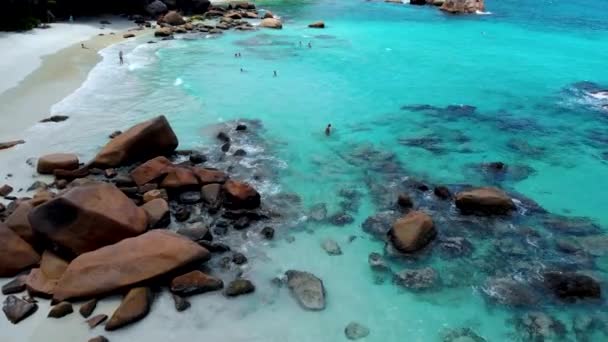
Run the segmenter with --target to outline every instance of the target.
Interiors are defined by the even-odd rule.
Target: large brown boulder
[[[189,239],[169,231],[161,230],[153,230],[139,236],[123,240],[117,243],[79,256],[71,262],[55,289],[54,300],[59,301],[77,298],[93,297],[109,293],[162,275],[196,261],[203,261],[209,259],[210,255],[209,251]]]
[[[213,169],[208,169],[195,167],[191,169],[195,174],[199,181],[201,185],[216,183],[224,183],[228,180],[228,176],[225,172]]]
[[[442,10],[447,12],[456,14],[467,13],[475,13],[478,11],[484,11],[485,9],[484,0],[445,0],[440,8]]]
[[[173,30],[169,27],[161,27],[156,30],[154,34],[155,37],[168,37],[172,35],[173,34]]]
[[[432,220],[430,216],[420,211],[414,211],[396,221],[388,234],[391,244],[399,251],[405,253],[410,253],[415,252],[423,248],[431,242],[436,237],[437,233]]]
[[[134,182],[139,186],[140,186],[158,179],[163,176],[167,174],[169,170],[172,166],[172,164],[165,156],[160,156],[149,160],[131,171],[130,175]]]
[[[499,189],[491,187],[483,187],[461,192],[455,195],[455,203],[458,209],[465,214],[492,215],[502,215],[507,214],[516,208],[511,198],[505,193]]]
[[[164,116],[160,116],[136,125],[111,140],[98,154],[92,162],[92,166],[103,168],[116,167],[131,162],[147,160],[154,157],[162,155],[167,155],[173,152],[178,145],[178,140],[170,125]]]
[[[67,262],[51,252],[45,251],[42,256],[40,263],[40,268],[33,269],[27,277],[26,280],[26,286],[30,294],[45,298],[49,298],[53,295],[57,282],[64,273],[68,266],[68,262]]]
[[[224,195],[224,205],[231,209],[257,209],[260,205],[260,194],[251,186],[249,184],[233,180],[229,180],[223,185]]]
[[[161,183],[159,187],[169,190],[167,191],[178,190],[191,189],[198,188],[199,180],[191,169],[183,167],[173,167],[168,170],[167,174]]]
[[[146,287],[132,288],[123,299],[121,303],[105,326],[105,330],[110,331],[116,330],[125,326],[143,319],[149,312],[153,296],[152,291]]]
[[[5,223],[8,227],[16,233],[23,239],[31,245],[35,247],[37,243],[37,239],[35,238],[35,234],[29,222],[28,217],[29,212],[34,208],[29,201],[21,201],[17,206],[13,212],[6,218]]]
[[[175,26],[182,25],[186,23],[182,16],[178,13],[175,11],[170,11],[164,16],[163,20],[164,22],[173,26]]]
[[[260,26],[261,27],[269,28],[274,29],[282,29],[282,23],[279,19],[275,18],[266,18],[261,21]]]
[[[35,265],[40,261],[40,257],[29,244],[13,231],[7,227],[4,223],[0,222],[0,277],[11,277],[15,275],[19,272],[27,268]]]
[[[37,164],[37,172],[41,174],[53,174],[54,171],[58,169],[63,170],[73,170],[78,169],[79,165],[79,160],[76,154],[68,153],[54,153],[45,155],[39,158]]]
[[[170,215],[169,206],[166,200],[161,198],[157,198],[143,204],[140,208],[144,209],[148,217],[148,223],[150,228],[159,228],[166,227],[170,222]]]
[[[134,204],[126,195],[113,185],[106,183],[96,183],[72,188],[62,195],[35,208],[29,214],[29,221],[33,229],[40,234],[76,255],[95,250],[102,247],[142,233],[146,230],[148,223],[145,211]]]

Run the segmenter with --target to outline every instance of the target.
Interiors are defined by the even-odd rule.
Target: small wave
[[[487,11],[479,11],[479,10],[475,12],[475,14],[480,15],[491,15],[494,13]]]
[[[179,78],[176,78],[173,85],[175,86],[179,86],[183,84],[183,80],[182,79],[178,77]]]

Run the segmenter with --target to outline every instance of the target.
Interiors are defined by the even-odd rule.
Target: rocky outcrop
[[[279,19],[275,18],[266,18],[261,21],[260,26],[261,27],[275,29],[282,29],[282,23]]]
[[[93,297],[109,293],[159,276],[196,261],[201,261],[209,259],[209,252],[192,241],[169,231],[153,230],[136,237],[125,239],[119,242],[79,256],[71,262],[63,276],[59,281],[53,298],[56,302],[74,298]]]
[[[157,29],[154,34],[155,37],[169,37],[173,35],[173,30],[169,27],[161,27]]]
[[[152,16],[156,17],[165,13],[168,11],[168,6],[167,8],[166,4],[159,0],[156,0],[152,2],[147,6],[146,7],[146,11]]]
[[[52,154],[45,155],[39,158],[37,164],[37,172],[41,174],[53,174],[54,171],[58,169],[65,170],[73,170],[78,169],[79,165],[79,160],[76,154],[69,153],[56,153]]]
[[[146,212],[148,219],[148,224],[150,228],[162,228],[167,227],[170,222],[170,216],[169,205],[164,199],[158,198],[145,203],[145,204],[140,207]]]
[[[255,209],[259,207],[261,202],[260,195],[253,187],[246,183],[232,180],[228,180],[223,186],[224,194],[224,205],[229,208],[234,209]]]
[[[35,208],[29,213],[29,221],[35,231],[68,250],[76,255],[95,250],[101,247],[115,243],[129,237],[135,236],[144,232],[147,227],[148,221],[145,211],[134,204],[126,195],[113,185],[105,183],[95,183],[88,185],[75,187],[69,190],[62,195]]]
[[[552,291],[558,298],[566,300],[572,300],[590,298],[601,298],[601,288],[599,282],[590,276],[569,272],[548,272],[543,274],[545,286]]]
[[[432,220],[431,217],[424,213],[419,211],[414,211],[399,219],[394,223],[392,228],[388,233],[389,239],[393,247],[399,251],[405,253],[410,253],[418,251],[426,246],[436,237],[437,233]]]
[[[172,280],[170,287],[172,293],[181,296],[188,296],[207,292],[219,290],[223,288],[223,284],[222,280],[208,275],[198,270],[197,271],[193,271],[177,277]]]
[[[119,307],[115,311],[105,326],[105,330],[110,331],[116,330],[125,326],[136,322],[144,318],[149,312],[153,296],[152,291],[146,287],[136,287],[138,288],[131,289],[123,299]]]
[[[0,277],[10,277],[27,268],[35,265],[40,261],[40,257],[29,244],[13,231],[6,226],[5,224],[0,222]]]
[[[170,25],[175,26],[183,25],[186,23],[182,16],[178,13],[175,11],[169,11],[163,18],[163,22],[164,22]]]
[[[476,12],[485,10],[484,0],[444,0],[444,2],[440,9],[449,13],[458,14],[476,13]]]
[[[102,168],[115,167],[131,162],[147,160],[154,157],[171,154],[178,147],[178,140],[170,125],[164,116],[160,116],[136,125],[111,140],[97,155],[91,163],[93,166]]]
[[[172,164],[167,158],[163,156],[158,157],[154,158],[147,161],[130,172],[131,177],[137,186],[142,186],[147,183],[152,182],[166,175],[172,166]]]
[[[516,208],[514,203],[508,195],[499,189],[491,187],[483,187],[461,192],[455,195],[455,203],[458,209],[464,214],[491,215],[503,215],[507,214]]]
[[[33,208],[29,201],[21,201],[14,210],[6,219],[5,223],[10,229],[16,233],[23,239],[31,245],[35,247],[37,243],[37,240],[35,236],[35,233],[30,224],[28,218],[29,213]]]
[[[214,184],[218,183],[222,184],[226,182],[229,177],[225,172],[213,169],[207,169],[198,167],[194,167],[192,170],[198,179],[201,185]]]
[[[325,309],[325,290],[322,280],[308,272],[294,270],[290,270],[285,273],[287,277],[287,284],[293,295],[304,309],[316,311]]]
[[[40,268],[33,269],[27,277],[26,280],[26,286],[30,294],[45,298],[49,298],[53,295],[57,282],[64,273],[68,266],[68,262],[62,259],[50,251],[45,251],[42,255],[40,263]]]
[[[36,312],[38,308],[37,304],[28,302],[13,295],[9,295],[3,303],[3,311],[8,320],[12,323],[16,324]]]

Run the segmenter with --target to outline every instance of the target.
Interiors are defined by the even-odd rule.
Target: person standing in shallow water
[[[123,65],[124,63],[123,52],[121,49],[119,52],[119,59],[120,65]]]
[[[331,134],[331,124],[328,124],[325,130],[325,132],[326,136],[330,136]]]

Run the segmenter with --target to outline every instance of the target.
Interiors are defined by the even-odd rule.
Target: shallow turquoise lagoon
[[[133,329],[118,333],[111,340],[123,341],[144,335],[150,341],[218,338],[223,341],[342,341],[346,324],[355,320],[371,328],[367,341],[481,341],[603,341],[608,339],[608,314],[603,303],[561,303],[542,292],[536,304],[515,307],[494,302],[488,281],[497,277],[533,287],[542,271],[556,268],[586,272],[606,281],[608,240],[604,228],[608,223],[608,111],[602,108],[608,100],[592,93],[608,86],[608,2],[602,0],[576,1],[486,0],[488,14],[463,17],[446,16],[434,8],[388,4],[381,2],[320,0],[316,1],[266,1],[258,3],[284,18],[284,29],[225,34],[217,38],[190,35],[155,44],[140,42],[109,48],[84,86],[53,109],[75,117],[55,132],[33,127],[31,140],[43,142],[46,150],[70,148],[90,157],[110,132],[159,113],[166,114],[179,135],[181,148],[219,148],[213,136],[216,124],[241,119],[259,120],[261,126],[253,125],[262,139],[241,146],[249,152],[241,176],[261,187],[265,200],[285,199],[284,207],[293,206],[295,214],[279,226],[279,240],[262,246],[249,241],[241,247],[251,261],[246,273],[259,286],[255,296],[234,302],[208,295],[194,299],[192,312],[178,318],[160,309]],[[390,208],[399,192],[410,192],[418,207],[433,214],[442,237],[465,237],[474,245],[470,256],[443,256],[438,246],[416,258],[395,257],[386,252],[384,241],[365,232],[362,225],[368,217]],[[529,205],[521,205],[515,219],[461,220],[453,207],[413,188],[414,180],[433,186],[441,184],[456,190],[465,185],[497,185],[524,201],[532,200],[551,214],[539,214]],[[271,285],[272,278],[291,268],[311,271],[324,280],[329,304],[324,312],[304,312],[284,289]],[[431,291],[411,292],[393,283],[390,274],[371,271],[367,256],[374,251],[386,256],[393,272],[430,266],[438,271],[442,283]],[[329,221],[307,222],[311,209],[324,203],[329,215],[347,212],[354,221],[339,227]],[[319,245],[330,237],[342,246],[343,256],[328,256]],[[581,252],[565,253],[555,245],[561,238],[583,247]],[[496,176],[481,165],[498,161],[508,164],[507,172]],[[557,215],[578,231],[561,231],[547,221],[555,220]],[[127,50],[128,69],[119,67],[114,59],[119,49]],[[261,160],[270,165],[271,173],[253,180]],[[324,30],[308,29],[306,24],[321,19],[327,23]],[[157,305],[171,310],[170,298],[162,296]],[[335,129],[329,138],[322,132],[329,122]]]

